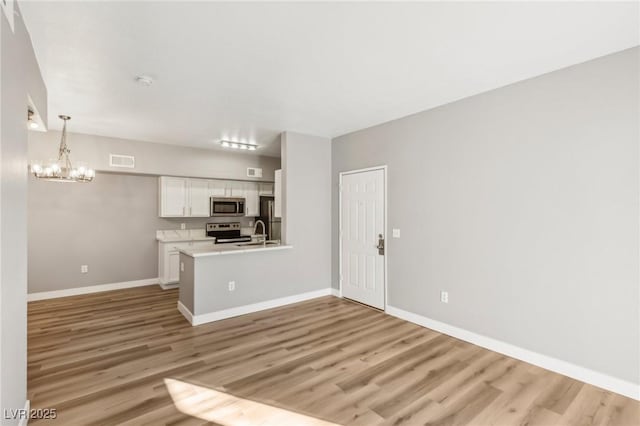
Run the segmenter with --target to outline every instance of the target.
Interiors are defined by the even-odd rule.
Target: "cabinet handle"
[[[185,207],[183,207],[182,212],[182,216],[186,216],[185,209]]]
[[[193,215],[192,214],[192,207],[189,207],[189,216]]]

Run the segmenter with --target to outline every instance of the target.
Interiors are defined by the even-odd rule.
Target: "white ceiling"
[[[22,9],[49,92],[50,127],[59,128],[58,113],[71,114],[70,131],[189,146],[214,147],[221,138],[253,141],[263,146],[257,153],[279,155],[276,137],[283,129],[331,138],[640,44],[639,3],[578,2],[560,3],[304,3],[116,2],[47,2],[21,1]],[[150,88],[134,84],[134,76],[147,73],[156,79]]]

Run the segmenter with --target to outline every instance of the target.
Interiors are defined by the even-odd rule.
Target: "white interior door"
[[[385,309],[385,262],[384,253],[377,248],[381,238],[384,243],[385,221],[385,170],[380,168],[375,170],[343,174],[340,194],[341,202],[341,280],[342,296],[380,309]]]

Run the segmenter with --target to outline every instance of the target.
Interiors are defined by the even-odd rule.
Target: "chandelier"
[[[95,176],[95,171],[82,163],[78,163],[74,168],[69,157],[70,151],[67,145],[66,138],[66,129],[67,121],[71,119],[71,116],[61,115],[58,117],[64,121],[57,161],[56,159],[50,160],[44,164],[36,162],[31,165],[31,171],[36,178],[52,181],[61,182],[91,182]]]

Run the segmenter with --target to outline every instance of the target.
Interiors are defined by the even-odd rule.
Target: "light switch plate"
[[[400,229],[395,228],[392,230],[392,234],[393,238],[400,238]]]

